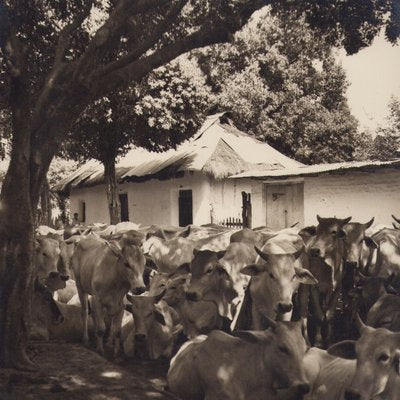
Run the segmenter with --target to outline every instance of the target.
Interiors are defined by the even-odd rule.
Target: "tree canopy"
[[[332,162],[352,159],[357,135],[357,121],[350,114],[345,93],[347,86],[345,72],[335,61],[330,44],[322,37],[316,38],[303,18],[295,18],[288,16],[272,17],[269,13],[265,13],[236,35],[232,44],[224,44],[198,52],[200,65],[206,74],[215,94],[215,102],[218,108],[231,110],[237,125],[242,129],[252,133],[258,138],[267,142],[285,154],[305,163]]]

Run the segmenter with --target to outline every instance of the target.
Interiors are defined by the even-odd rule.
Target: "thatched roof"
[[[207,117],[203,125],[191,140],[184,143],[176,149],[161,154],[146,152],[143,158],[148,159],[140,162],[136,159],[137,150],[130,151],[116,166],[117,178],[119,182],[139,182],[151,179],[167,179],[188,171],[197,171],[205,173],[216,179],[221,179],[250,170],[272,170],[290,168],[294,168],[302,164],[284,155],[265,143],[259,141],[234,127],[225,113],[222,113]],[[73,174],[60,182],[54,187],[57,191],[67,193],[73,188],[96,185],[104,183],[103,167],[98,163],[90,162]]]

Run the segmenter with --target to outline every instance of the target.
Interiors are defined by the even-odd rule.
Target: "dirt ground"
[[[23,372],[14,370],[0,369],[0,400],[129,400],[141,400],[146,399],[164,400],[178,399],[164,390],[166,383],[165,378],[168,367],[168,361],[139,361],[125,360],[118,363],[111,362],[79,344],[72,344],[57,342],[48,342],[46,343],[33,343],[30,347],[30,354],[37,367],[37,371],[31,372]]]

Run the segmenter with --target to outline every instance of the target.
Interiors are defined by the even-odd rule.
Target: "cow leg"
[[[105,332],[105,324],[103,311],[101,302],[96,296],[92,296],[92,305],[94,322],[95,326],[96,338],[96,350],[99,354],[104,355],[104,348],[103,344]]]
[[[121,309],[117,314],[113,316],[111,324],[110,334],[109,336],[108,343],[109,347],[113,347],[113,357],[115,358],[118,356],[121,349],[121,329],[124,312],[124,308],[121,308]]]
[[[310,331],[310,339],[312,344],[316,346],[322,346],[322,338],[323,336],[321,330],[323,322],[325,318],[321,305],[320,300],[320,293],[318,289],[313,287],[314,288],[310,288],[310,298],[312,309],[312,318],[315,324],[314,329],[312,333]]]
[[[83,338],[82,340],[84,345],[87,346],[89,341],[88,334],[88,295],[85,293],[83,291],[77,283],[78,295],[80,300],[81,306],[81,313],[83,328]]]
[[[329,300],[328,307],[326,313],[326,333],[323,338],[326,347],[330,345],[332,341],[332,337],[334,321],[336,309],[336,307],[341,290],[340,289],[336,289]]]

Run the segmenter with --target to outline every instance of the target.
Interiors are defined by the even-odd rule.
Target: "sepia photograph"
[[[400,0],[0,0],[0,400],[400,400]]]

